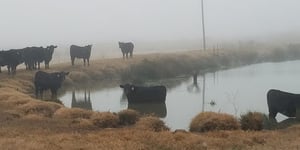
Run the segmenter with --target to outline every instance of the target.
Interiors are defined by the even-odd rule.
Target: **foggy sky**
[[[0,0],[0,49],[30,46],[35,45],[64,44],[86,44],[103,42],[130,41],[196,40],[201,41],[202,37],[201,12],[201,0]],[[295,34],[299,33],[300,25],[299,17],[300,11],[300,0],[204,0],[205,8],[206,34],[209,39],[234,39],[253,38],[262,36],[288,34],[290,33]]]

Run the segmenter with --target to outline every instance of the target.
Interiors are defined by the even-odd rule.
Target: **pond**
[[[167,86],[167,95],[165,104],[133,105],[128,105],[127,100],[123,93],[122,89],[118,86],[114,87],[97,89],[85,89],[72,91],[68,91],[59,98],[66,107],[81,107],[87,109],[91,109],[95,111],[103,111],[118,112],[125,109],[130,108],[145,112],[155,112],[172,130],[179,129],[184,129],[188,130],[191,120],[198,114],[203,111],[212,111],[232,114],[237,117],[249,111],[256,111],[268,114],[266,95],[267,91],[273,88],[295,93],[300,93],[300,66],[300,61],[289,61],[278,63],[268,63],[256,64],[238,68],[218,71],[213,73],[207,73],[204,75],[199,75],[196,80],[192,77],[187,77],[170,79],[158,82],[162,83]],[[285,116],[278,114],[277,118],[278,122],[287,118]]]

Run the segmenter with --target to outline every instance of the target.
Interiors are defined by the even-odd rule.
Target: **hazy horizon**
[[[187,1],[179,0],[167,0],[163,1],[157,0],[146,1],[140,0],[89,0],[85,1],[59,0],[0,0],[0,32],[1,36],[0,45],[0,49],[20,48],[28,46],[44,46],[52,44],[66,46],[73,44],[82,45],[104,43],[116,43],[117,41],[150,42],[173,42],[178,45],[178,41],[183,41],[182,43],[195,43],[195,48],[200,48],[202,43],[201,4],[201,0],[191,0]],[[287,1],[255,0],[204,0],[205,22],[207,40],[209,46],[219,42],[228,41],[251,40],[269,40],[269,38],[286,39],[291,42],[297,42],[300,34],[300,22],[297,16],[300,12],[298,8],[300,1],[292,0]]]

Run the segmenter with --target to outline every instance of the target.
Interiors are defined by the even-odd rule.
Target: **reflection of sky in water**
[[[238,117],[242,114],[251,111],[256,111],[268,114],[266,95],[267,91],[272,88],[283,90],[295,93],[300,93],[300,69],[299,67],[300,61],[289,61],[291,62],[275,63],[267,63],[247,66],[240,68],[221,71],[214,73],[208,73],[205,77],[205,103],[204,107],[205,111],[224,112],[229,113]],[[199,76],[197,81],[198,81],[200,92],[188,92],[188,88],[193,84],[193,79],[187,80],[175,87],[168,90],[166,103],[167,109],[167,116],[163,120],[173,129],[182,128],[187,129],[193,117],[202,111],[203,76]],[[127,101],[121,99],[122,95],[122,88],[117,87],[94,92],[91,91],[91,98],[93,109],[96,111],[106,111],[117,112],[127,108]],[[69,91],[60,98],[67,107],[71,106],[72,91]],[[84,91],[76,91],[76,97],[84,97]],[[286,118],[280,114],[276,117],[279,121]],[[208,103],[211,101],[215,101],[216,105],[212,106]]]

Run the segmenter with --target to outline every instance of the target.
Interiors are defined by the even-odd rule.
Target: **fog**
[[[51,44],[55,44],[63,49],[67,49],[70,44],[84,45],[91,44],[100,49],[115,51],[118,41],[133,41],[137,47],[146,50],[156,50],[201,49],[202,39],[201,6],[201,0],[25,0],[0,0],[0,49],[22,48],[28,46],[45,46]],[[300,0],[290,0],[286,1],[280,0],[204,0],[205,23],[208,46],[227,41],[283,39],[287,42],[297,42],[300,36],[300,23],[298,15],[300,14]]]

